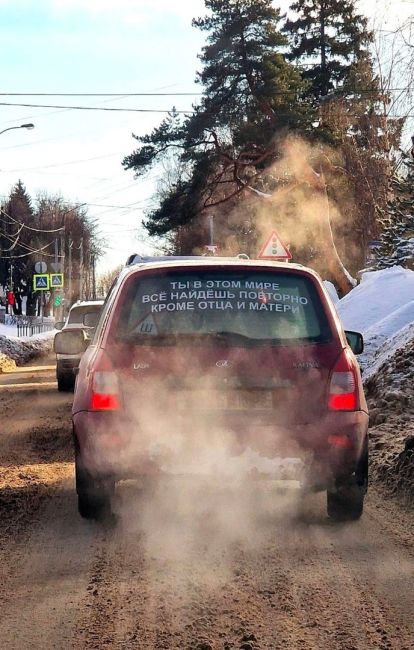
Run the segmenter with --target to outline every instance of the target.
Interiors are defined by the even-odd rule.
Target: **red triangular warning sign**
[[[273,230],[260,251],[257,259],[282,260],[287,260],[292,259],[292,255],[286,246],[282,242],[276,230]]]

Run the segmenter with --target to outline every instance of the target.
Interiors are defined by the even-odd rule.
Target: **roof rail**
[[[173,261],[196,260],[221,259],[214,256],[171,256],[144,256],[137,254],[133,254],[128,257],[126,262],[126,266],[130,266],[136,264],[140,264],[164,261]],[[242,253],[234,257],[227,257],[222,259],[234,260],[235,259],[249,259],[248,255]]]

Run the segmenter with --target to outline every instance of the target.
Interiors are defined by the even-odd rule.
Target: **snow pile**
[[[414,290],[414,272],[397,266],[383,270],[364,274],[360,285],[354,289],[335,305],[346,329],[353,329],[364,333],[365,351],[359,358],[367,397],[370,409],[370,427],[372,474],[373,478],[385,482],[392,491],[414,500]]]
[[[345,328],[360,331],[364,336],[365,349],[359,360],[364,377],[364,381],[375,373],[382,364],[395,353],[396,349],[406,345],[414,335],[413,327],[414,319],[414,271],[395,266],[384,270],[364,273],[360,284],[341,300],[336,306]]]
[[[5,335],[4,332],[8,332],[9,328],[3,325],[0,335],[0,372],[4,371],[11,370],[17,365],[23,364],[33,358],[47,354],[52,350],[53,340],[56,333],[55,330],[34,336],[17,338],[17,337]],[[14,328],[10,328],[14,333]]]
[[[332,282],[325,280],[324,283],[326,289],[331,299],[335,305],[339,302],[339,297],[335,286]]]

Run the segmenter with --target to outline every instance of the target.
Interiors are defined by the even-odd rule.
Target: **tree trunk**
[[[324,0],[321,0],[320,7],[320,13],[321,47],[321,62],[322,82],[322,86],[321,90],[324,97],[328,94],[328,78],[326,66],[326,45],[325,22],[325,7]]]
[[[339,290],[339,293],[343,296],[350,292],[357,284],[356,280],[348,273],[341,260],[336,247],[333,236],[330,218],[329,200],[325,180],[322,172],[320,176],[323,186],[322,190],[324,197],[325,210],[320,215],[319,221],[321,237],[320,242],[321,250],[321,254],[325,255],[327,266]]]

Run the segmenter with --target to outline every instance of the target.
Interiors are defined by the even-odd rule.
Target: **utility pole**
[[[209,221],[210,239],[210,246],[214,247],[214,217],[215,216],[211,215],[209,217]]]
[[[60,248],[61,272],[64,273],[65,271],[65,237],[66,233],[65,229],[61,232],[60,239]],[[64,224],[64,229],[65,227],[65,222]]]
[[[84,281],[83,277],[84,271],[83,248],[83,240],[81,239],[79,248],[80,250],[80,257],[79,276],[79,280],[80,284],[79,288],[80,298],[81,302],[83,300],[84,292]]]
[[[72,251],[73,241],[69,235],[68,250],[68,292],[70,300],[71,303],[72,301]]]
[[[214,255],[215,255],[216,251],[217,251],[217,247],[214,243],[214,215],[209,215],[208,218],[209,226],[210,242],[209,244],[205,246],[209,254]]]
[[[95,255],[93,255],[92,258],[92,296],[93,300],[96,300],[96,266]]]

